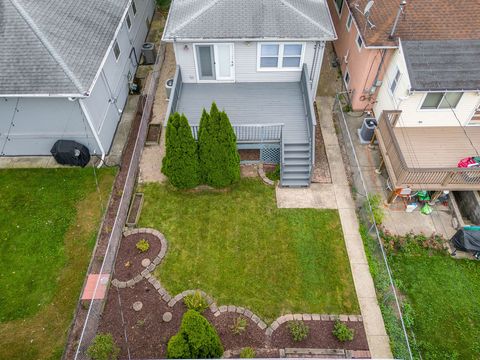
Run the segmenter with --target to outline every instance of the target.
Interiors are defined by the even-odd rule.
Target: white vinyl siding
[[[246,42],[240,41],[234,43],[235,82],[291,82],[300,80],[301,71],[257,71],[257,49],[258,47],[256,42]],[[174,46],[176,57],[176,63],[180,66],[182,75],[182,80],[188,83],[197,82],[196,70],[194,61],[193,44],[176,42]],[[315,42],[306,42],[304,45],[304,54],[302,63],[306,63],[310,73],[313,61]],[[318,63],[321,64],[321,57]]]

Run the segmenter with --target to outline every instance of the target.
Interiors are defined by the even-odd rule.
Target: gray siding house
[[[236,135],[239,149],[259,149],[260,161],[281,163],[281,186],[309,186],[314,158],[315,132],[316,123],[313,104],[319,80],[325,43],[337,38],[325,0],[173,0],[162,40],[173,43],[177,65],[167,116],[176,111],[186,115],[196,137],[202,108],[208,109],[213,101],[228,114]]]
[[[129,84],[133,79],[140,57],[141,48],[153,16],[155,5],[153,0],[0,0],[0,122],[0,156],[49,155],[52,145],[59,139],[74,140],[87,146],[92,154],[104,156],[109,150],[129,92]]]

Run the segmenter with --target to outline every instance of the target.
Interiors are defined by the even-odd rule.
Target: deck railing
[[[480,169],[476,168],[467,169],[454,167],[436,168],[409,167],[406,162],[401,148],[396,138],[394,127],[401,113],[400,111],[383,111],[376,131],[377,136],[381,142],[384,160],[388,161],[394,176],[393,180],[395,187],[402,187],[409,186],[415,189],[434,190],[461,190],[480,189]]]
[[[237,138],[237,143],[277,143],[281,141],[283,128],[284,124],[279,123],[277,124],[248,124],[240,125],[232,124],[235,133]],[[192,134],[195,139],[198,140],[199,125],[191,125]]]
[[[169,118],[171,114],[175,112],[177,108],[178,99],[179,99],[183,84],[180,67],[177,64],[174,79],[170,95],[164,124],[167,124]]]
[[[314,109],[311,90],[310,85],[308,79],[308,69],[306,64],[303,64],[301,79],[300,83],[303,95],[304,104],[306,113],[307,127],[311,149],[311,161],[312,165],[314,164],[315,154],[315,143],[316,121],[315,111]]]

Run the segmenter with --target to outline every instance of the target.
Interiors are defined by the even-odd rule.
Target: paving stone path
[[[252,320],[260,329],[264,331],[267,336],[271,336],[276,329],[282,324],[289,321],[299,320],[304,321],[333,321],[337,320],[344,321],[363,321],[362,315],[340,315],[318,314],[288,314],[280,316],[269,325],[253,312],[247,308],[231,305],[224,305],[218,306],[212,297],[200,289],[194,289],[186,290],[172,297],[156,277],[152,273],[166,255],[167,247],[167,242],[164,235],[155,229],[146,228],[130,229],[123,232],[125,237],[133,234],[144,233],[151,234],[159,239],[161,243],[161,248],[160,252],[146,268],[138,275],[127,281],[112,280],[112,285],[120,289],[133,286],[145,278],[151,284],[171,309],[187,296],[192,295],[198,292],[207,301],[210,310],[216,318],[223,313],[238,313]],[[169,322],[171,318],[171,313],[164,313],[164,320]],[[166,320],[165,316],[170,318]]]

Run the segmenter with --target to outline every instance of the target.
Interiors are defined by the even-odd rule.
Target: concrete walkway
[[[370,273],[367,260],[359,230],[359,225],[351,192],[346,175],[342,157],[332,118],[332,111],[334,99],[330,97],[316,97],[319,112],[321,129],[324,139],[333,184],[313,184],[307,189],[299,189],[277,188],[276,192],[277,198],[277,206],[284,208],[327,208],[338,209],[340,217],[355,287],[363,319],[368,342],[372,358],[392,358],[389,342],[380,309],[378,305],[373,280]]]

